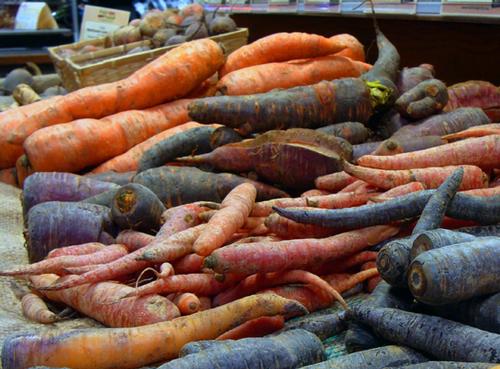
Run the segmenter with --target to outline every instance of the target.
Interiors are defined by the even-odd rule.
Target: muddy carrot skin
[[[419,168],[411,170],[382,170],[357,166],[344,162],[344,170],[357,177],[377,187],[384,189],[390,189],[416,181],[421,183],[427,188],[433,189],[439,186],[459,167],[453,166],[425,168]],[[465,165],[462,166],[464,173],[460,188],[462,190],[474,189],[487,187],[489,182],[489,176],[476,166]]]
[[[328,260],[337,259],[360,251],[389,237],[394,235],[400,230],[396,227],[390,226],[377,226],[344,233],[324,239],[309,239],[243,244],[225,247],[216,251],[205,259],[204,265],[220,273],[232,272],[247,275],[256,273],[280,271],[292,268],[304,268],[315,263],[319,260]]]
[[[462,194],[471,195],[471,196],[488,197],[500,195],[500,186],[497,186],[488,188],[480,189],[476,189],[465,191],[461,191]]]
[[[448,93],[445,85],[442,81],[435,79],[431,79],[420,82],[417,86],[404,93],[396,100],[395,107],[400,114],[408,118],[417,119],[425,118],[443,110],[448,101]]]
[[[411,136],[407,137],[403,136],[404,137],[396,137],[390,138],[382,142],[371,154],[380,156],[393,155],[406,152],[412,152],[443,145],[446,143],[445,139],[438,136],[427,136],[417,137]]]
[[[54,313],[50,311],[45,303],[40,297],[35,294],[31,293],[27,293],[22,297],[21,302],[22,311],[24,316],[28,319],[39,323],[46,324],[50,324],[60,320],[58,316]]]
[[[358,179],[343,171],[342,172],[334,173],[323,176],[316,178],[315,183],[316,188],[323,190],[334,192],[338,191],[357,180]]]
[[[422,253],[430,250],[451,245],[475,240],[478,237],[467,233],[440,228],[426,231],[421,233],[413,242],[410,254],[411,261],[412,260]]]
[[[182,346],[191,341],[207,339],[214,339],[226,331],[246,321],[262,316],[284,315],[288,317],[305,314],[307,310],[299,303],[271,294],[263,294],[245,298],[223,306],[165,322],[135,328],[74,330],[61,333],[29,334],[14,335],[7,339],[2,349],[2,365],[4,369],[26,369],[39,364],[54,367],[70,367],[76,369],[110,369],[114,368],[133,369],[152,363],[169,360],[177,357]]]
[[[346,122],[325,126],[317,129],[317,131],[325,133],[331,135],[343,138],[352,144],[360,144],[364,142],[368,139],[370,132],[362,123],[356,122]]]

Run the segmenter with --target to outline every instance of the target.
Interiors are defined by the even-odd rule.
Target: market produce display
[[[30,264],[1,269],[0,276],[11,278],[25,318],[48,325],[65,318],[68,307],[103,324],[101,328],[20,333],[6,338],[1,355],[3,369],[26,369],[37,366],[80,369],[140,368],[148,364],[160,368],[255,368],[278,369],[313,368],[489,368],[500,363],[500,123],[491,118],[500,106],[499,88],[480,80],[447,87],[430,64],[401,69],[398,51],[375,24],[379,57],[372,65],[365,63],[363,46],[350,34],[323,36],[304,33],[277,33],[238,49],[226,59],[219,45],[208,38],[186,42],[121,81],[78,90],[66,95],[0,113],[0,125],[6,128],[0,136],[0,180],[22,187],[23,220]],[[170,33],[164,25],[188,23],[192,33],[222,32],[231,19],[215,14],[207,26],[204,10],[192,5],[178,14],[150,13],[140,21],[115,32],[116,42],[139,33],[157,41]],[[328,359],[322,340],[342,332],[348,355]],[[210,81],[213,96],[199,97],[192,95]],[[370,295],[354,305],[347,297],[362,291]],[[340,311],[310,314],[337,305]]]

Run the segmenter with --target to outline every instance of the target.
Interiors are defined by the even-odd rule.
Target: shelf
[[[33,48],[35,49],[27,48],[0,48],[0,65],[5,65],[22,64],[28,62],[33,62],[39,64],[45,64],[51,62],[47,49],[43,48]]]
[[[36,36],[34,37],[41,36],[48,36],[57,35],[57,36],[61,35],[71,37],[73,32],[67,28],[61,28],[59,29],[33,30],[13,29],[0,29],[0,37],[16,37],[31,36],[29,37]]]

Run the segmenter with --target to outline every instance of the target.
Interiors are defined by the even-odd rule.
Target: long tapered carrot
[[[380,275],[376,267],[365,270],[361,271],[355,274],[332,274],[321,276],[321,278],[328,282],[334,289],[341,293],[346,291],[357,285],[359,283],[361,283],[371,278]]]
[[[355,61],[343,56],[334,55],[330,55],[316,58],[283,62],[269,63],[251,66],[233,71],[222,78],[217,85],[217,90],[224,95],[246,95],[267,92],[277,88],[289,88],[317,83],[323,80],[331,80],[346,77],[358,77],[362,74],[370,69],[371,65],[361,62]]]
[[[485,169],[493,168],[497,167],[500,160],[500,135],[492,135],[476,138],[472,138],[424,150],[408,153],[404,153],[391,156],[377,156],[367,155],[358,159],[358,164],[364,166],[383,169],[407,169],[456,165],[475,165]]]
[[[100,264],[110,262],[119,258],[127,254],[128,252],[125,246],[116,244],[108,246],[100,250],[90,254],[53,257],[36,263],[17,267],[13,269],[0,271],[0,275],[9,275],[13,276],[18,275],[26,275],[52,273],[60,273],[64,268],[96,264]]]
[[[142,156],[142,154],[154,145],[166,138],[194,127],[200,126],[200,124],[195,122],[188,122],[162,131],[142,142],[137,144],[122,154],[114,157],[98,166],[98,167],[92,170],[92,173],[99,173],[111,171],[120,172],[125,172],[137,170],[139,162]]]
[[[31,168],[37,171],[63,171],[76,172],[89,166],[96,165],[121,154],[151,137],[165,130],[189,121],[186,109],[191,100],[187,99],[182,99],[144,110],[131,110],[117,113],[99,120],[95,119],[82,119],[43,128],[35,132],[26,139],[23,146]]]
[[[296,33],[276,33],[258,40],[242,47],[230,54],[218,75],[223,76],[232,71],[255,65],[261,64],[322,56],[333,54],[342,50],[345,48],[342,42],[338,42],[319,35],[294,32]]]
[[[491,123],[493,124],[488,124],[477,126],[472,127],[462,131],[446,135],[441,138],[448,141],[453,141],[463,139],[475,137],[480,137],[490,135],[500,135],[500,123]]]
[[[22,311],[24,316],[28,319],[39,323],[46,324],[50,324],[55,322],[59,320],[59,318],[54,312],[50,311],[45,303],[38,295],[31,293],[27,293],[22,297],[21,302]]]
[[[304,192],[300,195],[300,197],[304,197],[321,196],[333,194],[329,191],[317,189],[312,189]]]
[[[375,195],[375,194],[347,192],[348,193],[326,195],[309,197],[289,198],[282,198],[264,201],[255,203],[250,216],[266,216],[272,213],[272,206],[287,207],[314,207],[330,209],[351,207],[361,205],[366,203],[370,197]]]
[[[494,187],[487,188],[481,189],[476,189],[465,191],[460,192],[464,194],[476,196],[485,197],[495,196],[500,195],[500,186],[496,186]]]
[[[344,166],[344,170],[357,177],[380,188],[389,189],[405,184],[416,181],[421,183],[427,188],[437,188],[459,167],[455,166],[420,168],[410,170],[382,170],[357,166],[345,162]],[[480,188],[484,188],[488,186],[489,180],[488,175],[482,171],[479,167],[470,165],[463,165],[464,173],[464,177],[460,189],[464,190]]]
[[[56,97],[19,108],[10,110],[0,114],[0,124],[6,133],[0,136],[0,168],[11,167],[22,153],[22,144],[27,137],[37,130],[51,125],[69,122],[76,119],[89,118],[96,119],[119,112],[134,109],[143,109],[182,97],[188,93],[213,74],[222,65],[224,58],[222,50],[217,43],[209,39],[202,39],[186,43],[165,54],[124,79],[116,82],[84,88],[61,97]],[[167,84],[171,88],[164,88]]]
[[[270,288],[260,291],[259,294],[266,293],[274,293],[280,296],[285,298],[290,299],[297,301],[306,307],[308,311],[312,312],[329,307],[333,304],[332,299],[327,296],[318,295],[316,292],[307,285],[304,286],[292,284],[294,285],[283,285]]]
[[[47,254],[46,258],[52,258],[62,256],[72,256],[90,254],[101,250],[105,248],[106,246],[100,243],[96,242],[77,245],[63,247],[52,250]]]
[[[216,338],[216,340],[226,340],[230,339],[234,340],[251,337],[260,337],[265,336],[279,330],[284,327],[284,317],[279,315],[271,317],[265,316],[248,321],[233,329],[228,331]]]
[[[204,257],[198,255],[193,253],[185,256],[177,260],[173,264],[174,269],[177,274],[182,274],[197,273],[202,270],[203,266]]]
[[[352,59],[358,61],[365,62],[365,56],[364,47],[358,39],[353,36],[349,34],[340,34],[330,37],[330,41],[331,40],[345,48],[335,54],[337,55],[344,56]]]
[[[193,250],[198,254],[202,256],[208,255],[214,250],[223,245],[232,235],[235,232],[245,224],[245,220],[249,216],[255,202],[257,191],[253,184],[245,183],[236,187],[226,196],[221,204],[221,208],[209,221],[207,225],[193,245]]]
[[[325,239],[308,239],[242,244],[234,246],[227,246],[215,251],[205,259],[204,265],[221,273],[231,272],[247,275],[262,272],[282,271],[293,268],[306,268],[317,263],[319,259],[324,261],[338,259],[360,251],[398,233],[399,228],[392,226],[376,226],[343,233]]]
[[[149,234],[128,229],[119,233],[115,241],[120,244],[124,244],[129,251],[134,251],[146,246],[153,241],[155,237]]]
[[[377,256],[377,252],[371,251],[363,251],[358,253],[348,256],[344,258],[328,262],[318,265],[313,266],[310,271],[318,275],[323,275],[335,273],[343,273],[354,267],[369,261],[375,261]]]
[[[410,182],[403,185],[397,186],[379,195],[374,196],[370,198],[370,201],[375,202],[381,202],[389,200],[393,198],[415,192],[421,191],[427,188],[420,182]]]
[[[343,193],[347,193],[351,192],[358,193],[371,193],[376,191],[377,189],[376,187],[362,180],[358,180],[348,185],[339,191],[338,194]]]
[[[357,181],[357,178],[350,175],[343,171],[342,172],[334,173],[323,176],[317,177],[315,181],[316,188],[323,190],[331,191],[333,192],[338,191],[353,183]]]
[[[320,238],[332,236],[340,232],[340,230],[332,228],[322,227],[314,225],[304,224],[292,221],[277,214],[270,214],[265,221],[265,225],[270,233],[274,234],[282,239]]]
[[[177,357],[182,347],[188,342],[207,339],[214,339],[223,333],[247,321],[263,316],[283,315],[289,317],[307,313],[306,309],[298,302],[280,297],[275,294],[262,294],[244,298],[226,305],[170,321],[134,328],[108,329],[91,329],[67,331],[62,333],[22,334],[9,337],[4,345],[2,353],[2,365],[4,369],[23,369],[38,365],[53,367],[70,367],[76,369],[109,369],[116,368],[129,369],[138,368],[148,364],[169,360]]]
[[[158,233],[158,235],[165,236],[169,236],[197,225],[200,223],[199,215],[204,212],[205,212],[210,208],[218,208],[219,204],[207,202],[195,202],[170,208],[163,212],[162,217],[163,224]]]

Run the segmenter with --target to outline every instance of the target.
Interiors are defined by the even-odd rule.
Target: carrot
[[[15,167],[11,168],[9,168],[0,170],[0,182],[8,184],[13,186],[18,187],[17,176],[17,172]]]
[[[321,312],[309,314],[308,315],[295,318],[286,322],[283,330],[285,331],[293,329],[303,329],[312,333],[319,337],[322,341],[344,331],[347,327],[348,312],[344,311],[338,312]],[[293,286],[283,286],[286,288],[298,290],[305,290],[310,291],[307,287]],[[283,287],[278,287],[277,289],[283,290]]]
[[[367,262],[376,260],[377,252],[371,251],[364,251],[351,255],[341,259],[323,263],[318,265],[313,266],[311,269],[312,272],[319,275],[335,273],[343,273],[349,271],[352,267],[358,266]]]
[[[486,124],[479,126],[472,127],[462,131],[446,135],[442,137],[444,140],[451,141],[475,137],[480,137],[490,135],[500,135],[500,123],[493,123],[491,124]]]
[[[200,311],[203,311],[211,309],[211,298],[206,296],[199,296],[200,304]]]
[[[99,368],[103,369],[120,368],[137,368],[148,364],[175,358],[184,344],[193,340],[212,339],[246,321],[262,316],[284,315],[289,316],[304,314],[306,309],[298,303],[269,293],[245,298],[223,306],[185,317],[181,317],[168,322],[163,322],[143,327],[115,329],[90,329],[69,331],[58,335],[53,333],[36,335],[32,334],[15,335],[8,338],[4,344],[2,354],[3,369],[26,368],[36,365],[46,365],[55,367],[66,366],[78,369]],[[29,347],[26,343],[29,336]]]
[[[195,313],[200,310],[200,302],[198,298],[195,294],[186,292],[185,293],[181,293],[176,296],[173,301],[176,306],[177,306],[179,310],[182,315],[187,315]]]
[[[264,224],[265,217],[247,217],[244,224],[243,225],[240,229],[239,231],[250,230],[251,230],[263,224]],[[217,210],[208,210],[199,214],[198,217],[201,221],[205,222],[209,222],[217,212]]]
[[[370,196],[373,196],[374,194],[347,192],[345,193],[341,193],[328,195],[308,197],[290,198],[279,198],[255,203],[255,204],[251,213],[252,216],[266,216],[271,214],[273,205],[285,208],[290,207],[314,207],[331,209],[336,208],[344,208],[361,205],[366,203]]]
[[[417,67],[413,67],[411,68],[405,67],[401,70],[397,84],[398,89],[401,94],[403,94],[418,85],[420,82],[434,78],[434,69],[432,65],[426,64],[422,64]]]
[[[399,137],[390,138],[382,142],[370,155],[392,155],[401,153],[406,152],[410,152],[417,151],[445,144],[446,142],[438,136],[431,136],[413,137],[409,136],[407,137],[403,136]]]
[[[136,145],[163,131],[188,121],[186,108],[190,100],[182,99],[145,110],[131,110],[114,114],[100,120],[87,118],[43,128],[30,135],[26,140],[23,146],[30,165],[35,171],[59,171],[76,172],[88,167],[99,164],[107,160],[124,153]],[[46,144],[50,141],[51,145]]]
[[[305,198],[315,196],[319,196],[330,195],[331,193],[331,192],[324,190],[316,189],[312,189],[304,192],[300,195],[300,197]]]
[[[171,208],[162,213],[161,220],[163,224],[158,233],[158,235],[165,236],[169,236],[197,225],[200,223],[199,215],[207,211],[208,208],[219,207],[219,204],[206,202],[200,202],[196,203],[192,203]]]
[[[31,166],[26,155],[21,155],[23,156],[19,156],[15,163],[16,172],[18,185],[22,187],[26,178],[35,172]]]
[[[453,85],[448,88],[449,101],[445,108],[445,111],[451,111],[463,107],[477,107],[485,109],[492,108],[500,106],[500,89],[491,83],[486,81],[468,81]]]
[[[338,34],[329,38],[333,41],[346,48],[334,54],[347,57],[357,61],[365,62],[365,57],[364,46],[353,36],[349,34]]]
[[[332,299],[328,296],[322,295],[318,295],[315,290],[312,289],[307,286],[295,285],[283,285],[275,287],[268,288],[259,292],[259,294],[274,293],[282,297],[289,299],[294,300],[300,303],[306,307],[308,311],[312,312],[330,307],[333,303]]]
[[[484,331],[455,322],[437,317],[403,311],[398,309],[383,308],[371,309],[359,306],[353,309],[355,319],[369,325],[384,338],[392,342],[408,346],[430,355],[440,360],[475,361],[480,362],[498,362],[500,358],[497,349],[500,344],[500,335]],[[470,342],[474,342],[475,346],[470,346]]]
[[[379,273],[376,267],[370,269],[362,271],[352,275],[338,274],[332,274],[320,277],[329,283],[332,287],[341,293],[346,291],[360,283],[364,282],[368,279],[378,275]]]
[[[462,362],[440,361],[429,361],[419,364],[406,365],[398,368],[403,369],[485,369],[499,367],[494,364],[482,363]]]
[[[81,118],[100,118],[115,113],[132,109],[143,109],[184,96],[204,80],[212,75],[223,64],[223,52],[216,42],[208,39],[203,39],[190,42],[178,47],[172,52],[168,52],[123,80],[107,84],[84,88],[61,97],[56,97],[2,113],[0,117],[0,123],[10,134],[3,135],[0,142],[3,148],[0,158],[0,168],[10,167],[22,153],[22,143],[30,135],[37,130],[50,125],[64,123]],[[189,62],[191,68],[179,68]],[[165,85],[176,86],[168,89],[163,89]],[[100,137],[100,143],[105,140]]]
[[[246,219],[249,216],[255,201],[257,191],[252,184],[241,184],[233,189],[224,199],[221,204],[221,208],[209,221],[207,225],[202,232],[193,245],[193,249],[198,255],[205,256],[209,255],[216,249],[220,247],[229,239],[231,235],[244,225]]]
[[[322,176],[316,178],[315,183],[316,188],[323,190],[331,191],[333,192],[338,191],[342,189],[348,185],[354,183],[358,179],[354,177],[343,171],[342,172],[334,173]]]
[[[270,317],[265,316],[248,321],[235,328],[224,333],[215,339],[218,340],[226,340],[230,339],[235,340],[251,337],[262,337],[277,331],[284,327],[284,317],[279,315]]]
[[[18,266],[13,269],[0,271],[0,275],[8,276],[9,275],[13,276],[52,273],[60,273],[64,268],[69,267],[81,266],[106,263],[117,259],[127,254],[127,249],[122,245],[111,245],[90,254],[80,255],[73,255],[54,257],[24,266]]]
[[[238,185],[242,183],[252,183],[257,189],[257,198],[259,201],[273,198],[284,197],[288,197],[288,194],[274,187],[254,181],[235,175],[227,173],[210,173],[202,171],[196,168],[165,166],[160,168],[150,169],[140,173],[134,178],[134,182],[144,185],[154,192],[167,208],[199,201],[211,201],[220,203],[229,192]]]
[[[66,273],[64,274],[69,274],[80,275],[104,266],[105,264],[97,264],[93,265],[87,265],[75,267],[66,267],[62,270]]]
[[[370,100],[370,91],[366,84],[360,79],[354,78],[344,78],[339,80],[329,81],[323,81],[313,85],[297,87],[252,95],[242,96],[222,96],[210,97],[193,101],[188,108],[191,119],[201,123],[208,123],[217,122],[232,128],[237,128],[242,134],[246,135],[252,132],[260,132],[275,129],[284,129],[293,127],[316,128],[321,125],[350,121],[366,123],[372,112],[372,106]]]
[[[422,354],[409,348],[400,346],[388,345],[390,346],[379,347],[342,356],[333,358],[317,364],[304,367],[304,369],[351,369],[362,368],[371,369],[400,366],[406,364],[410,364],[424,362],[428,361]]]
[[[240,95],[248,95],[262,93],[281,88],[282,89],[314,84],[326,80],[332,80],[347,77],[358,77],[370,69],[371,65],[361,62],[355,61],[347,57],[336,55],[328,55],[309,59],[293,60],[286,62],[276,62],[250,66],[230,72],[222,77],[217,84],[217,90],[220,94],[233,96]]]
[[[209,341],[200,345],[203,349],[196,353],[190,354],[162,365],[157,369],[204,369],[216,367],[222,369],[249,369],[272,368],[297,368],[324,360],[324,348],[319,339],[313,334],[304,330],[298,329],[267,337],[251,338],[244,338],[240,340]]]
[[[54,249],[49,252],[46,257],[47,259],[52,258],[63,256],[74,256],[90,254],[103,250],[106,246],[100,243],[93,242],[91,243],[81,244],[77,245],[62,247]]]
[[[113,220],[121,229],[132,229],[150,233],[158,231],[161,225],[161,215],[166,210],[165,207],[155,194],[147,188],[137,183],[130,183],[117,190],[112,202],[111,209]]]
[[[320,296],[326,296],[330,301],[331,305],[336,299],[346,311],[348,309],[347,304],[338,292],[322,279],[312,273],[302,270],[287,270],[287,271],[275,273],[255,274],[247,277],[237,285],[218,294],[213,300],[213,305],[223,305],[247,295],[254,294],[260,290],[282,284],[299,283],[306,284]]]
[[[500,186],[497,186],[493,187],[480,189],[476,189],[465,191],[461,191],[463,194],[475,196],[485,197],[489,197],[493,196],[500,195]]]
[[[132,147],[122,154],[118,155],[103,163],[96,168],[92,170],[92,173],[101,173],[111,171],[119,172],[138,171],[140,161],[145,152],[149,150],[157,144],[168,138],[196,127],[200,127],[201,125],[195,122],[188,122],[183,124],[164,130],[139,143]]]
[[[227,246],[216,251],[205,259],[204,265],[220,273],[233,272],[247,275],[257,273],[280,271],[295,268],[306,268],[320,260],[334,260],[360,251],[367,247],[376,243],[397,233],[399,228],[391,226],[378,226],[349,232],[322,239],[308,239],[242,244],[235,246]]]
[[[382,280],[381,276],[379,275],[378,275],[367,280],[367,283],[365,285],[365,289],[367,293],[372,293],[378,285]]]
[[[425,118],[443,110],[448,101],[448,93],[445,85],[442,81],[435,79],[430,79],[421,82],[411,89],[402,94],[395,102],[395,108],[402,116],[414,119],[420,119]]]
[[[485,238],[469,242],[447,246],[425,252],[417,256],[410,265],[408,271],[408,284],[412,293],[417,300],[433,305],[438,305],[463,301],[475,296],[498,292],[500,274],[498,270],[498,238]]]
[[[375,192],[373,191],[377,188],[373,186],[366,182],[361,180],[357,180],[357,181],[345,187],[337,193],[348,193],[352,192],[361,194],[365,194]]]
[[[450,112],[434,115],[418,122],[414,125],[405,125],[393,134],[393,137],[401,137],[410,136],[414,137],[419,136],[425,136],[434,135],[441,136],[461,131],[474,126],[492,123],[483,110],[476,108],[461,108]]]
[[[448,144],[440,147],[436,147],[411,153],[405,153],[387,157],[373,156],[365,156],[359,159],[358,163],[363,166],[385,169],[408,169],[429,167],[436,166],[459,165],[476,165],[484,169],[493,168],[498,165],[500,158],[500,135],[493,135],[477,138],[473,138]]]
[[[359,158],[365,155],[371,154],[372,152],[378,148],[381,143],[380,141],[375,141],[377,142],[368,142],[361,144],[353,145],[352,150],[353,162],[355,162],[356,163]]]
[[[221,77],[233,71],[255,65],[292,60],[295,59],[317,57],[337,53],[345,48],[342,42],[337,42],[319,35],[294,32],[296,33],[276,33],[260,39],[242,47],[230,54],[219,73]]]
[[[381,194],[376,196],[370,197],[370,201],[375,202],[381,202],[386,201],[392,199],[396,197],[402,196],[410,193],[422,191],[426,189],[424,185],[420,182],[410,182],[403,185],[397,186]]]
[[[481,226],[476,226],[459,228],[458,231],[470,234],[476,236],[480,237],[493,236],[500,236],[500,226],[498,223],[497,225]]]
[[[370,132],[362,123],[354,122],[344,122],[346,123],[341,123],[325,126],[317,129],[317,131],[327,134],[343,138],[352,144],[359,144],[365,142],[368,138]]]
[[[230,143],[241,141],[242,137],[233,130],[226,127],[221,127],[217,128],[213,126],[199,126],[178,132],[177,134],[165,136],[155,142],[145,150],[143,151],[137,168],[139,173],[145,170],[163,165],[174,160],[178,157],[210,152],[217,147]]]
[[[282,239],[320,238],[332,236],[338,232],[340,230],[312,225],[301,224],[280,216],[277,214],[270,214],[265,220],[265,225],[269,231]]]
[[[35,173],[26,178],[23,185],[22,201],[23,213],[26,214],[30,208],[39,203],[50,201],[79,201],[98,194],[118,187],[117,185],[69,173],[52,172],[48,173],[43,173]]]
[[[21,302],[22,311],[24,316],[28,319],[39,323],[46,324],[51,324],[61,319],[57,315],[49,310],[46,304],[38,295],[31,293],[27,293],[22,297]]]
[[[114,303],[116,299],[126,293],[133,291],[132,287],[110,282],[101,282],[96,284],[86,285],[59,291],[42,291],[42,294],[51,300],[64,303],[84,314],[93,318],[109,327],[128,327],[145,325],[173,319],[181,315],[174,304],[164,297],[156,295],[135,298],[120,302]],[[30,281],[35,289],[39,290],[43,287],[49,285],[59,278],[53,274],[44,274],[37,276],[31,276]]]
[[[173,263],[174,270],[178,274],[184,274],[197,273],[202,270],[203,266],[204,257],[200,256],[196,254],[189,254],[180,258]]]
[[[422,253],[431,250],[454,244],[472,241],[474,241],[477,237],[473,235],[462,232],[454,231],[441,228],[438,228],[423,232],[414,239],[410,253],[410,259],[412,260]]]
[[[487,187],[489,180],[488,176],[479,167],[470,165],[466,165],[459,167],[453,166],[404,170],[384,170],[368,168],[353,165],[345,161],[344,166],[344,170],[350,174],[377,187],[385,189],[390,189],[416,181],[421,183],[427,188],[436,188],[442,184],[457,168],[462,168],[464,172],[460,189],[465,190]]]
[[[83,176],[87,177],[105,182],[109,182],[114,183],[121,186],[127,184],[131,182],[136,173],[135,171],[120,173],[112,171],[97,173],[88,172]]]
[[[144,233],[132,230],[124,230],[119,233],[115,241],[119,244],[124,244],[127,248],[127,249],[131,251],[135,251],[148,245],[154,240],[154,236]]]
[[[393,221],[407,219],[418,216],[421,212],[429,198],[436,190],[426,190],[413,193],[380,203],[365,205],[346,209],[282,208],[275,207],[274,210],[279,214],[289,219],[307,224],[314,224],[326,227],[349,228],[358,228],[381,224],[387,224]],[[451,202],[446,214],[456,219],[471,220],[484,224],[497,224],[500,219],[500,202],[496,201],[498,196],[485,198],[457,193]]]

